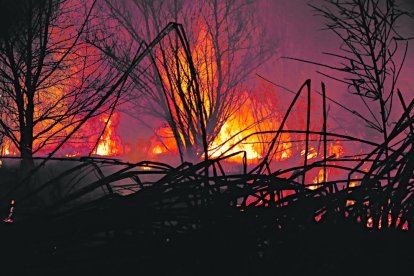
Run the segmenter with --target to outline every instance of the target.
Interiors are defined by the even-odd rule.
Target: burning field
[[[409,40],[399,26],[414,15],[404,9],[405,2],[348,0],[341,1],[321,0],[311,4],[306,12],[315,12],[340,47],[316,60],[283,55],[282,43],[269,35],[263,9],[275,7],[272,1],[192,1],[32,0],[12,1],[1,1],[0,52],[0,211],[3,221],[0,227],[1,252],[5,264],[3,270],[9,275],[115,274],[172,275],[253,275],[353,274],[362,275],[409,273],[414,215],[414,99],[408,83],[404,65],[410,56]],[[290,62],[305,67],[314,66],[309,78],[299,69],[292,88],[274,81],[271,72],[260,73],[275,58],[285,66]]]

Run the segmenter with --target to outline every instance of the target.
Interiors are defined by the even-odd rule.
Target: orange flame
[[[106,126],[105,130],[99,141],[95,151],[94,150],[94,154],[102,156],[114,156],[119,155],[123,153],[123,148],[119,136],[115,134],[115,126],[113,122],[113,118],[109,119],[109,117],[105,115],[101,117],[101,122],[102,122],[107,125]]]
[[[318,153],[314,147],[309,147],[308,150],[307,154],[307,158],[308,160],[311,159],[316,158],[318,155]],[[304,148],[301,152],[301,156],[304,156],[306,151]]]

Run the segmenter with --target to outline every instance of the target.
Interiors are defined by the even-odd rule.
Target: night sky
[[[271,80],[295,90],[308,78],[312,79],[314,89],[320,89],[320,82],[324,81],[327,85],[327,92],[329,96],[354,108],[358,108],[358,102],[357,96],[352,96],[346,91],[347,87],[316,73],[319,70],[326,73],[330,71],[319,66],[306,64],[281,58],[282,57],[293,57],[317,62],[330,65],[338,65],[337,60],[333,60],[328,56],[322,54],[322,52],[336,52],[341,43],[332,32],[324,29],[324,18],[317,16],[308,4],[318,5],[323,1],[308,1],[300,0],[282,1],[262,0],[261,5],[261,10],[269,35],[275,38],[277,42],[277,48],[273,59],[260,68],[259,73]],[[402,92],[407,101],[412,99],[414,92],[414,44],[410,41],[407,57],[398,82],[398,87]],[[354,117],[332,105],[332,119],[341,124],[340,128],[358,130],[358,135],[370,138],[377,134],[366,129],[365,124]],[[408,37],[414,37],[414,18],[407,18],[401,21],[402,34]],[[414,1],[410,0],[397,1],[403,10],[414,12]],[[286,93],[279,89],[277,93]]]

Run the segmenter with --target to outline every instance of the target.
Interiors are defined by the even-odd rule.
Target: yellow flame
[[[308,149],[307,158],[308,160],[314,158],[318,156],[318,153],[314,147],[309,147]],[[306,151],[304,148],[301,152],[301,156],[304,156]]]
[[[274,115],[274,108],[270,105],[261,110],[267,120],[258,121],[252,113],[256,108],[249,94],[243,91],[244,88],[240,86],[238,92],[242,99],[240,108],[231,117],[226,119],[217,136],[209,145],[208,151],[209,157],[215,158],[220,156],[226,152],[226,155],[241,151],[246,152],[246,159],[254,163],[266,153],[266,147],[271,139],[271,135],[253,136],[247,140],[241,140],[254,132],[277,129],[279,122]],[[219,98],[221,92],[231,88],[226,87],[226,82],[221,83],[221,91],[216,90],[220,80],[217,73],[218,67],[216,54],[212,38],[210,35],[208,25],[204,23],[200,20],[195,37],[196,41],[192,50],[192,55],[198,71],[198,80],[201,88],[200,93],[206,112],[206,117],[208,118],[212,109],[211,106],[215,99]],[[172,94],[172,98],[181,99],[184,94],[186,99],[174,102],[175,106],[180,112],[172,114],[173,120],[177,120],[181,113],[185,113],[184,103],[191,106],[196,106],[195,97],[191,97],[193,86],[189,84],[190,68],[185,60],[186,56],[184,51],[178,50],[174,55],[174,60],[167,60],[168,64],[180,63],[179,69],[161,67],[161,77],[168,91]],[[150,151],[153,154],[162,154],[177,148],[176,142],[167,137],[163,137],[163,145],[154,145]],[[282,160],[292,157],[291,146],[288,139],[284,139],[276,150],[275,158]],[[234,162],[242,162],[244,156],[240,154],[227,159]],[[171,82],[167,77],[171,75],[174,77],[180,77],[180,82]],[[192,144],[195,138],[192,132],[188,132],[188,139]],[[282,138],[289,138],[288,134],[282,134]],[[182,138],[183,134],[181,131],[178,135]],[[227,62],[225,57],[222,62]],[[177,94],[179,90],[183,94]],[[201,152],[198,156],[202,157]]]
[[[315,184],[319,184],[324,182],[324,170],[322,167],[319,171],[317,176],[313,179],[313,183]],[[308,189],[313,190],[317,189],[318,188],[322,186],[320,185],[310,185],[309,184]],[[326,182],[328,179],[328,173],[327,171],[326,178]]]
[[[13,155],[13,156],[18,154],[18,152],[16,148],[9,139],[5,138],[1,147],[1,154],[4,155]]]
[[[350,199],[346,201],[346,206],[350,206],[355,204],[356,201],[354,200],[350,200]],[[357,186],[357,182],[355,181],[351,181],[349,184],[349,186],[350,188],[355,187]]]
[[[342,145],[341,145],[339,141],[335,141],[335,143],[331,143],[331,144],[329,148],[329,154],[330,156],[335,155],[335,158],[338,158],[344,154],[344,150]]]
[[[102,120],[106,125],[107,122],[106,128],[104,133],[100,138],[98,145],[95,151],[95,154],[102,156],[108,156],[120,154],[122,151],[122,146],[118,145],[116,140],[112,139],[114,138],[114,128],[112,124],[112,120],[105,116],[104,117],[103,115]]]
[[[243,138],[242,133],[239,133],[240,129],[235,121],[231,121],[225,123],[221,129],[220,133],[214,141],[210,146],[210,157],[214,158],[219,156],[227,151],[232,147],[234,147],[226,154],[230,154],[239,151],[246,151],[246,156],[247,160],[258,159],[262,157],[258,151],[257,147],[254,143],[245,141],[240,142]],[[242,156],[235,156],[230,158],[231,160],[236,161],[241,161]]]
[[[76,151],[72,153],[69,153],[65,154],[65,157],[71,158],[72,157],[77,157],[81,156],[81,152],[77,151]]]
[[[151,151],[152,154],[160,154],[165,153],[168,151],[161,145],[155,145]]]

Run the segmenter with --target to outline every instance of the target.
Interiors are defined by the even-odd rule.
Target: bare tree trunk
[[[22,136],[20,140],[20,151],[22,160],[21,162],[21,166],[22,170],[29,169],[33,166],[33,150],[32,152],[33,146],[33,138],[32,140],[33,132],[33,127],[32,125],[28,125],[24,127],[24,128],[21,132]]]
[[[165,1],[126,1],[122,5],[118,1],[106,0],[110,16],[119,22],[120,26],[138,43],[144,40],[150,40],[167,22],[182,22],[187,29],[186,37],[188,52],[184,51],[177,36],[169,36],[153,51],[155,61],[154,72],[159,71],[160,77],[153,75],[154,79],[159,81],[162,85],[155,85],[155,89],[139,89],[141,85],[139,77],[135,91],[144,97],[135,97],[133,101],[137,113],[153,114],[167,122],[172,131],[181,155],[187,160],[198,160],[208,157],[208,147],[217,137],[223,125],[241,105],[243,84],[248,75],[272,54],[271,48],[266,48],[261,35],[265,33],[257,24],[257,18],[249,9],[253,8],[253,3],[248,0],[238,1],[189,1],[183,0]],[[121,54],[112,55],[121,66],[124,59],[122,52],[128,57],[130,53],[129,49],[118,48]],[[159,100],[165,97],[165,101]]]

